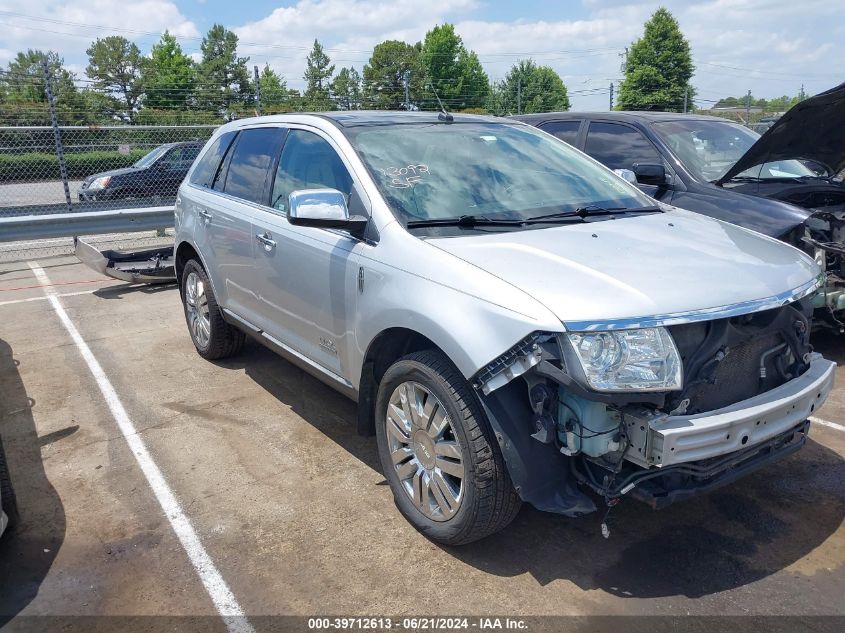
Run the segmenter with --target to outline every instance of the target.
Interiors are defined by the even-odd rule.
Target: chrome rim
[[[197,273],[191,271],[186,279],[185,292],[185,301],[189,328],[196,344],[203,348],[207,346],[210,338],[210,320],[208,302],[204,283]]]
[[[414,382],[402,382],[393,392],[390,398],[386,418],[386,429],[391,460],[402,488],[417,508],[427,517],[436,521],[445,521],[454,516],[463,500],[465,471],[463,455],[446,409],[434,394],[421,384]]]

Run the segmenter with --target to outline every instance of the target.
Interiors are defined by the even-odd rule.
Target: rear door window
[[[232,151],[223,187],[224,192],[235,197],[266,205],[267,195],[267,186],[274,161],[279,152],[286,132],[284,128],[269,127],[248,129],[241,132]]]
[[[577,142],[579,130],[581,125],[581,120],[567,120],[565,121],[553,121],[544,123],[539,127],[544,131],[551,134],[575,147]]]
[[[611,169],[632,169],[635,163],[646,164],[663,164],[661,157],[652,143],[637,129],[627,125],[605,122],[590,122],[584,152]]]
[[[209,149],[204,155],[191,175],[190,182],[198,186],[203,187],[211,188],[221,163],[232,141],[237,132],[228,132],[221,135],[214,141]]]

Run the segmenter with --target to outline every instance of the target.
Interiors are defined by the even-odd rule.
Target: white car
[[[528,125],[509,120],[441,113],[340,112],[245,119],[222,126],[200,154],[177,195],[175,266],[190,335],[199,355],[212,360],[239,352],[248,334],[358,402],[360,432],[376,434],[382,466],[401,513],[429,538],[452,545],[474,541],[508,525],[524,500],[543,510],[574,516],[596,511],[595,493],[611,506],[627,495],[657,506],[722,485],[801,448],[807,435],[810,415],[823,403],[833,384],[835,365],[812,352],[809,342],[812,296],[824,279],[816,262],[800,250],[750,230],[660,204],[583,153]]]

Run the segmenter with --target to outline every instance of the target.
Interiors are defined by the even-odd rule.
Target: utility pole
[[[405,109],[409,112],[411,108],[410,101],[410,85],[411,71],[406,69],[403,73],[404,94],[405,104]]]
[[[254,68],[255,91],[256,105],[256,113],[259,117],[261,114],[261,104],[260,85],[258,65],[255,65]]]
[[[609,88],[609,110],[613,111],[614,103],[614,85],[611,81]]]
[[[517,85],[517,113],[521,115],[522,105],[521,103],[522,99],[522,80],[520,76]]]
[[[683,113],[687,113],[688,111],[688,101],[689,85],[685,86],[684,99]]]
[[[69,214],[72,210],[72,206],[65,159],[62,146],[61,133],[58,123],[55,106],[55,102],[48,62],[45,58],[42,63],[45,85],[45,89],[54,137],[57,158],[59,164],[60,176],[62,180],[67,210]],[[73,242],[76,243],[76,237]]]
[[[746,98],[746,124],[747,126],[750,122],[750,118],[751,96],[751,90],[748,90]]]

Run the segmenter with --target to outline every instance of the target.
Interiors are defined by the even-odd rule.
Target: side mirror
[[[307,226],[319,228],[327,228],[344,229],[357,236],[362,233],[370,220],[364,216],[349,216],[346,199],[341,192],[334,189],[311,189],[294,191],[289,196],[289,204],[287,214],[288,221],[294,226]]]
[[[664,166],[659,164],[645,164],[635,163],[633,166],[633,171],[636,177],[637,183],[642,184],[655,185],[660,186],[666,184],[666,171]]]
[[[630,184],[637,185],[637,178],[635,174],[632,170],[628,169],[614,169],[613,171],[619,176]]]

